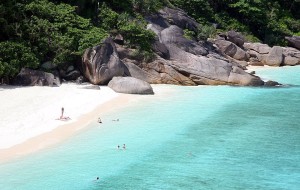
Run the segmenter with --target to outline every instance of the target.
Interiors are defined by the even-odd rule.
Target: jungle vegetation
[[[251,41],[259,41],[271,45],[286,45],[283,36],[300,35],[300,0],[275,0],[271,1],[265,0],[8,0],[0,0],[0,78],[7,78],[14,77],[24,67],[39,68],[40,64],[49,61],[59,66],[67,65],[79,61],[85,49],[98,44],[109,35],[121,34],[125,40],[125,45],[136,49],[142,54],[146,55],[151,53],[151,43],[154,39],[154,33],[146,29],[145,16],[154,12],[165,6],[181,8],[201,24],[198,31],[186,31],[187,36],[193,36],[199,39],[204,39],[218,32],[225,32],[232,29],[241,32]]]

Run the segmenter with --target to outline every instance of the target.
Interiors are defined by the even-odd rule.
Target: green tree
[[[19,72],[21,68],[26,67],[33,68],[37,68],[39,64],[38,60],[34,54],[32,53],[31,49],[22,43],[7,41],[3,41],[5,42],[0,42],[0,78],[6,77],[10,77],[15,76]]]
[[[0,42],[15,42],[23,45],[22,47],[15,44],[4,43],[3,45],[10,45],[10,50],[19,48],[25,54],[35,58],[34,63],[38,62],[51,61],[56,64],[61,65],[59,64],[71,63],[80,58],[84,50],[89,47],[100,43],[104,37],[108,35],[106,31],[100,28],[94,27],[90,20],[79,16],[76,12],[76,7],[63,3],[56,4],[48,1],[49,0],[15,0],[13,1],[6,1],[0,4],[0,23],[3,30],[0,31]],[[5,64],[5,68],[8,68],[7,64],[10,60],[15,60],[14,54],[6,54],[12,57],[1,58],[2,68],[2,75],[14,75],[23,66],[30,65],[30,59],[23,59],[23,63],[15,61],[9,65],[10,69],[3,69]]]
[[[206,23],[213,21],[213,11],[208,1],[204,0],[170,0],[170,4],[171,3],[175,6],[180,8],[184,10],[191,16],[197,20],[199,22],[204,23],[208,24]]]

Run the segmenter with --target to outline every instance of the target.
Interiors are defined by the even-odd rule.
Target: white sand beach
[[[118,104],[125,101],[121,97],[126,97],[115,92],[106,86],[100,86],[101,90],[89,89],[83,89],[88,85],[63,84],[59,87],[42,87],[36,86],[32,87],[0,86],[0,113],[1,117],[0,124],[0,155],[1,159],[30,153],[56,143],[60,141],[76,131],[88,125],[91,121],[96,122],[100,113],[112,108],[114,103]],[[72,118],[67,121],[56,120],[61,116],[61,108],[64,107],[64,116]]]

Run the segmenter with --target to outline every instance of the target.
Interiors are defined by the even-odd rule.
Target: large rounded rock
[[[299,65],[300,63],[300,51],[294,48],[288,47],[284,47],[286,48],[283,48],[284,61],[283,62],[284,65],[288,65],[292,66],[295,65]]]
[[[105,41],[98,46],[91,48],[87,49],[84,54],[83,56],[82,65],[82,71],[84,75],[91,83],[96,85],[101,84],[106,84],[115,76],[122,76],[124,73],[124,65],[120,59],[116,50],[116,46],[111,38],[107,38]]]
[[[108,84],[108,86],[116,92],[120,93],[133,94],[154,94],[153,90],[150,84],[142,80],[131,77],[114,77]]]
[[[294,57],[300,59],[300,51],[294,48],[289,47],[285,47],[284,46],[283,51],[284,56],[289,56]]]
[[[227,40],[235,44],[240,47],[242,47],[245,41],[245,40],[242,34],[239,33],[231,30],[231,32],[230,30],[227,34]]]
[[[56,78],[52,73],[49,73],[37,70],[32,70],[27,68],[23,68],[18,75],[14,78],[13,83],[13,85],[26,86],[60,86],[60,80],[57,76]]]
[[[229,41],[223,40],[216,40],[215,43],[220,49],[223,53],[235,59],[244,61],[248,60],[248,57],[245,51],[233,43]]]
[[[288,57],[284,57],[284,59],[283,64],[288,66],[292,66],[300,64],[300,59],[295,57],[287,56]]]
[[[265,64],[271,66],[280,66],[283,62],[283,51],[282,47],[276,46],[274,46],[269,53],[265,61]]]
[[[256,51],[257,53],[262,54],[268,54],[270,52],[271,48],[271,46],[270,48],[267,44],[257,43],[245,43],[243,46],[245,49],[250,50]]]
[[[291,47],[298,48],[296,49],[300,50],[300,36],[294,36],[290,37],[285,37],[285,38],[288,42],[288,43]]]

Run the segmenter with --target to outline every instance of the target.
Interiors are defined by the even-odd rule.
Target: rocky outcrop
[[[108,86],[116,92],[120,93],[133,94],[154,94],[153,90],[150,84],[142,80],[131,77],[114,77],[108,84]]]
[[[130,85],[126,86],[123,81],[116,89],[121,92],[130,93],[143,93],[138,90],[131,87],[138,82],[132,82],[139,79],[148,83],[155,84],[198,85],[230,85],[261,86],[265,84],[259,77],[243,71],[248,64],[280,66],[284,64],[292,65],[297,64],[297,53],[277,47],[271,48],[265,44],[255,43],[245,43],[244,37],[239,33],[234,31],[230,31],[223,37],[217,40],[203,42],[187,39],[184,35],[183,29],[187,29],[197,31],[199,24],[180,9],[176,9],[164,8],[157,13],[147,17],[146,19],[149,23],[147,29],[152,30],[156,35],[156,39],[152,46],[155,53],[155,58],[149,62],[145,62],[142,56],[136,54],[129,48],[125,48],[120,45],[115,46],[110,38],[99,46],[87,50],[84,55],[83,60],[83,68],[84,74],[93,84],[105,84],[113,77],[117,79],[109,85],[115,84],[117,80],[119,81],[128,80]],[[128,76],[123,78],[116,78],[116,76]]]
[[[273,87],[283,85],[275,81],[270,80],[266,82],[265,82],[264,86],[269,87]]]
[[[195,20],[189,17],[186,13],[179,9],[164,8],[156,14],[147,17],[148,24],[147,28],[156,34],[156,40],[153,46],[157,58],[149,62],[144,62],[142,58],[133,56],[130,49],[117,45],[118,54],[125,66],[124,76],[128,76],[143,80],[152,84],[158,84],[162,83],[166,84],[187,85],[217,85],[221,84],[236,85],[251,85],[256,86],[264,83],[261,79],[244,71],[243,69],[248,59],[248,55],[244,50],[233,43],[229,42],[232,48],[228,48],[226,52],[235,58],[228,58],[223,55],[219,49],[215,47],[211,42],[199,42],[185,38],[183,29],[187,29],[197,31],[199,24]],[[229,37],[239,45],[243,44],[243,38],[237,33],[232,32]]]
[[[49,73],[37,70],[33,70],[26,68],[22,68],[20,72],[14,79],[12,83],[13,85],[26,86],[60,86],[61,83],[59,78],[54,76],[52,73]]]
[[[300,64],[299,59],[299,58],[292,57],[290,56],[286,56],[288,57],[284,57],[284,61],[283,64],[287,66],[294,66]]]
[[[171,25],[160,32],[160,41],[165,44],[169,51],[171,60],[175,61],[168,64],[174,69],[191,80],[198,85],[206,85],[204,84],[213,85],[225,84],[236,85],[261,85],[264,83],[259,78],[254,76],[247,73],[241,68],[234,65],[224,58],[220,59],[216,58],[216,57],[212,51],[205,47],[200,45],[199,43],[191,42],[185,38],[184,38],[182,29],[175,25]]]
[[[86,50],[83,59],[83,68],[84,74],[93,84],[105,84],[110,80],[109,84],[115,91],[123,93],[136,93],[143,94],[154,93],[149,84],[202,85],[232,85],[255,86],[266,86],[279,85],[273,81],[265,82],[255,75],[255,72],[250,74],[244,71],[247,65],[268,65],[272,66],[295,65],[300,64],[300,56],[299,51],[293,48],[284,48],[276,46],[270,48],[267,44],[257,43],[245,43],[245,38],[240,32],[232,31],[223,34],[219,34],[219,38],[215,40],[201,41],[197,41],[185,38],[184,29],[186,29],[197,32],[200,25],[183,11],[179,9],[164,8],[158,12],[147,17],[148,24],[147,29],[153,31],[156,35],[152,48],[155,53],[155,58],[148,62],[146,62],[141,54],[137,54],[132,50],[121,45],[115,45],[109,37],[102,45]],[[127,40],[117,35],[114,42],[121,44]]]
[[[258,86],[264,83],[257,77],[251,75],[247,73],[242,69],[233,65],[230,63],[223,60],[215,59],[216,58],[199,57],[191,54],[187,54],[187,53],[174,47],[173,53],[173,57],[178,61],[172,63],[173,68],[181,73],[188,73],[190,79],[194,82],[199,85],[222,85],[226,84],[235,85],[247,85]]]
[[[285,47],[284,49],[283,47],[283,54],[284,58],[283,65],[293,66],[295,65],[299,65],[300,63],[300,51],[294,48],[289,47]]]
[[[145,63],[143,55],[135,53],[130,49],[122,46],[126,40],[120,35],[115,36],[114,41],[110,37],[104,40],[100,45],[90,48],[85,51],[80,64],[68,68],[68,64],[63,68],[54,65],[50,62],[44,63],[42,67],[46,70],[50,69],[55,73],[56,71],[63,80],[73,80],[81,83],[87,79],[91,83],[97,85],[104,85],[109,83],[113,78],[117,79],[111,84],[119,84],[116,88],[119,92],[132,93],[144,93],[143,89],[146,85],[141,83],[140,79],[146,83],[157,84],[196,85],[245,85],[258,86],[266,84],[258,77],[244,71],[247,65],[266,65],[275,66],[296,65],[300,64],[300,51],[295,48],[299,48],[299,37],[295,36],[286,38],[294,48],[284,48],[278,46],[270,47],[268,45],[260,43],[245,43],[245,39],[242,34],[235,31],[230,31],[220,35],[216,40],[200,41],[196,41],[196,39],[187,39],[184,34],[184,29],[191,30],[197,32],[200,25],[183,11],[179,9],[172,9],[167,7],[154,14],[147,17],[148,24],[147,29],[153,31],[156,35],[152,48],[155,53],[154,59]],[[55,81],[59,78],[44,73],[40,73],[33,77],[23,79],[27,85],[58,85],[61,83]],[[24,73],[33,71],[22,71],[19,77],[23,77]],[[135,85],[139,85],[143,88],[135,88]],[[125,86],[123,81],[129,82]],[[124,78],[115,78],[122,75]],[[123,88],[128,87],[127,91]],[[145,90],[147,94],[150,91]]]
[[[136,60],[137,58],[131,56],[133,50],[119,46],[117,46],[118,51],[120,56],[122,60],[126,66],[125,75],[140,79],[152,84],[165,84],[188,85],[196,85],[192,80],[180,73],[170,66],[173,60],[167,60],[157,55],[155,59],[150,62],[145,63],[140,60]]]
[[[270,52],[271,48],[267,44],[255,43],[244,43],[243,48],[244,46],[244,50],[245,49],[249,56],[249,65],[259,66],[263,66],[267,57],[269,52]]]
[[[285,47],[275,46],[271,48],[267,44],[255,43],[245,43],[244,46],[250,57],[249,61],[249,65],[261,66],[265,65],[272,66],[290,66],[299,65],[300,63],[300,51],[294,48],[289,47]]]
[[[292,47],[296,48],[296,49],[300,50],[300,36],[294,36],[290,37],[285,37],[285,38],[288,42],[288,44]]]
[[[107,38],[100,45],[92,48],[87,49],[83,55],[81,68],[84,75],[92,84],[106,84],[115,76],[123,76],[124,72],[124,65],[120,59],[116,50],[116,46],[111,38]]]

